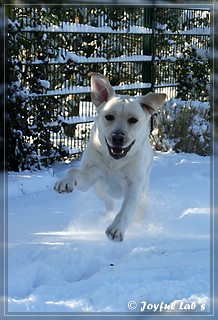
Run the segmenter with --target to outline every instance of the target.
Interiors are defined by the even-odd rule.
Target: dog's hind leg
[[[97,196],[103,201],[105,205],[106,211],[112,211],[114,208],[114,202],[112,198],[105,192],[101,185],[102,184],[96,183],[96,186],[95,187]]]

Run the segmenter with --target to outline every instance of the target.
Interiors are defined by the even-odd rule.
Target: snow
[[[54,182],[70,167],[79,165],[79,160],[69,164],[58,162],[52,168],[32,172],[28,171],[17,173],[9,172],[8,191],[8,311],[13,313],[66,312],[82,312],[86,314],[90,312],[126,312],[133,315],[137,313],[148,312],[152,314],[160,312],[187,312],[186,308],[192,308],[191,312],[197,314],[210,311],[210,164],[210,157],[203,157],[193,154],[180,154],[155,152],[150,184],[150,193],[147,213],[143,223],[130,226],[122,243],[115,243],[107,239],[104,233],[107,226],[111,223],[114,212],[105,213],[103,203],[97,198],[93,188],[84,194],[76,190],[71,194],[60,195],[53,191]],[[116,203],[117,210],[121,202]]]
[[[26,26],[22,29],[22,31],[27,32],[37,31],[46,32],[61,32],[82,33],[96,33],[117,34],[124,33],[137,34],[151,34],[152,30],[151,29],[140,26],[131,26],[127,29],[125,28],[121,30],[115,30],[108,26],[96,27],[90,26],[92,25],[82,24],[72,23],[66,22],[62,22],[61,25],[54,25],[48,26],[44,25],[40,25],[36,27]]]
[[[37,79],[39,80],[38,81],[43,88],[48,89],[50,88],[50,82],[46,80]]]
[[[65,22],[62,22],[62,24],[58,26],[59,25],[53,25],[49,26],[43,25],[39,25],[36,27],[26,26],[21,30],[24,32],[31,32],[36,31],[47,32],[56,32],[63,33],[67,32],[74,33],[92,33],[115,34],[122,34],[126,33],[133,34],[152,34],[152,29],[146,28],[142,26],[130,26],[127,28],[115,30],[108,26],[94,27],[90,25]],[[158,23],[156,27],[159,31],[160,30],[166,34],[176,34],[197,35],[210,35],[210,27],[195,27],[188,30],[179,30],[175,32],[169,29],[167,29],[168,25],[167,24],[161,25],[163,24]],[[16,22],[8,22],[11,27],[16,29]]]
[[[210,27],[203,27],[205,28],[199,27],[195,27],[197,28],[188,29],[190,30],[186,30],[182,31],[184,30],[179,31],[180,34],[193,35],[210,35]]]
[[[196,27],[184,30],[179,30],[179,29],[175,32],[169,29],[167,29],[168,25],[167,24],[163,24],[157,23],[157,29],[162,31],[164,34],[173,35],[179,34],[184,35],[210,35],[211,33],[210,27]]]
[[[69,86],[69,88],[58,89],[54,90],[49,90],[44,94],[32,93],[28,95],[31,97],[33,97],[38,96],[36,97],[49,96],[68,95],[74,94],[85,93],[91,93],[91,87],[89,86],[83,87],[85,86]],[[142,89],[151,87],[151,83],[135,82],[137,83],[125,84],[121,84],[118,86],[113,86],[114,90],[118,91],[125,90]]]
[[[206,110],[210,109],[210,102],[204,102],[197,100],[181,100],[173,98],[167,103],[170,106],[175,107],[176,105],[182,107],[188,107],[198,109]]]
[[[17,31],[19,26],[20,26],[20,24],[16,19],[14,22],[8,18],[8,26],[11,31],[14,30],[12,31]]]
[[[69,124],[76,124],[89,123],[94,121],[95,117],[93,116],[75,116],[67,118],[62,116],[58,116],[58,120],[57,121],[47,122],[48,123],[44,124],[44,127],[51,127],[49,128],[60,126],[60,123]],[[34,125],[29,128],[31,129],[37,129],[37,127],[38,126]],[[76,149],[77,151],[79,150],[77,149]]]
[[[70,60],[81,64],[92,63],[104,63],[125,62],[133,62],[138,61],[136,62],[146,61],[150,61],[152,60],[152,56],[144,55],[129,55],[131,56],[124,55],[117,57],[107,59],[104,57],[87,57],[79,55],[73,52],[67,51],[66,50],[63,54],[63,50],[60,50],[57,57],[56,58],[52,58],[49,62],[49,64],[62,64],[66,63]],[[31,63],[35,64],[39,63],[32,59]],[[23,62],[23,64],[28,64],[31,62],[29,61],[27,62]]]

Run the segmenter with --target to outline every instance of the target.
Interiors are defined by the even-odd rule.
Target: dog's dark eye
[[[138,119],[137,119],[133,117],[132,117],[128,119],[128,123],[130,124],[134,124],[138,122]]]
[[[105,117],[107,121],[112,121],[116,118],[114,116],[109,114],[110,115],[106,115]]]

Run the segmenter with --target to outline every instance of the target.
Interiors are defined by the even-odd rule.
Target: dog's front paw
[[[59,193],[69,193],[73,191],[74,187],[76,184],[76,182],[72,180],[71,180],[68,178],[64,178],[56,182],[54,186],[54,190]]]
[[[120,229],[118,225],[114,223],[112,223],[107,229],[105,232],[108,238],[111,240],[119,242],[123,241],[124,236],[124,232],[120,230]]]

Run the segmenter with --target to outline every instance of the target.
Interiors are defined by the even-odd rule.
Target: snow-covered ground
[[[61,195],[53,192],[53,184],[69,166],[80,164],[76,162],[68,164],[57,163],[48,171],[9,173],[8,196],[8,311],[16,313],[21,312],[76,312],[126,312],[133,315],[137,312],[141,314],[147,312],[154,314],[166,312],[195,313],[211,312],[210,303],[210,164],[210,157],[203,157],[192,154],[159,153],[155,152],[150,184],[150,194],[148,210],[144,223],[130,226],[122,243],[115,243],[107,239],[104,231],[112,220],[113,213],[105,214],[103,204],[95,195],[94,188],[83,194],[76,190],[71,194]]]

